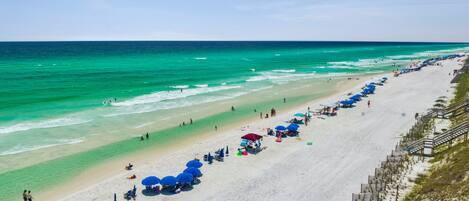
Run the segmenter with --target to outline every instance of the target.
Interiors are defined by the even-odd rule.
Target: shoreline
[[[2,156],[0,158],[6,162],[0,165],[1,169],[0,174],[18,169],[24,168],[45,162],[92,150],[110,144],[133,138],[140,137],[139,133],[154,133],[163,131],[177,127],[178,122],[186,121],[192,118],[196,121],[199,119],[204,119],[224,112],[232,105],[253,105],[249,102],[260,102],[260,97],[267,96],[265,99],[269,101],[283,98],[277,93],[292,93],[291,96],[296,99],[301,98],[305,102],[310,100],[304,98],[317,98],[323,95],[317,93],[330,93],[321,88],[327,88],[333,91],[334,82],[345,79],[348,77],[367,77],[379,74],[384,74],[380,72],[371,73],[349,74],[331,77],[333,83],[328,83],[328,77],[322,78],[311,78],[299,80],[298,83],[305,83],[312,82],[312,86],[306,86],[305,90],[311,90],[312,93],[302,92],[294,82],[279,85],[241,96],[235,99],[231,99],[191,106],[187,106],[166,111],[159,111],[140,114],[130,115],[115,121],[112,125],[108,123],[96,125],[95,130],[92,128],[86,128],[82,130],[78,128],[72,128],[73,132],[79,131],[82,133],[87,133],[83,138],[84,142],[73,144],[56,146],[18,154]],[[134,123],[141,122],[137,125],[152,123],[130,131],[125,125],[129,121]],[[55,128],[57,133],[68,133],[67,128],[60,128]],[[121,127],[124,131],[118,131],[120,123],[125,126]],[[288,87],[295,87],[294,91],[289,91]],[[100,134],[106,133],[105,136]],[[289,95],[286,96],[290,99]]]
[[[267,123],[278,122],[279,122],[280,117],[285,117],[290,116],[287,114],[293,112],[297,109],[295,108],[285,112],[282,111],[280,115],[277,117],[269,119],[268,121],[260,120],[253,122],[249,123],[252,125],[257,125],[258,129],[258,131],[262,131],[261,127]],[[188,152],[187,148],[183,149],[176,153],[183,152],[187,153],[185,154],[181,155],[182,154],[174,154],[178,156],[174,158],[176,159],[171,159],[171,161],[175,162],[180,165],[183,166],[183,162],[192,158],[193,158],[193,155],[189,154],[187,154],[192,152]],[[278,153],[278,150],[274,150],[274,151],[281,156],[274,157],[273,161],[276,158],[280,158],[286,154],[290,154],[296,151],[294,146],[290,146],[290,144],[296,144],[299,142],[303,142],[305,140],[298,141],[298,142],[294,140],[295,139],[289,139],[284,143],[281,145],[286,144],[288,145],[285,145],[290,147],[284,147],[289,150],[288,153]],[[203,170],[204,172],[206,168],[208,168],[212,169],[207,172],[207,173],[202,179],[203,186],[206,182],[205,180],[209,180],[213,179],[212,175],[208,172],[214,171],[215,173],[213,175],[216,175],[221,176],[217,173],[220,173],[220,165],[216,164],[210,167],[206,167],[204,166]],[[338,92],[326,97],[319,98],[297,107],[298,108],[302,108],[303,110],[305,105],[309,105],[313,103],[319,103],[322,101],[326,101],[332,97],[336,98],[336,96],[342,97],[341,96],[343,95],[339,95],[337,94],[344,93],[344,91],[338,91]],[[223,141],[223,139],[227,138],[231,138],[236,139],[240,137],[238,135],[233,137],[227,134],[234,133],[234,132],[239,133],[239,130],[232,130],[230,131],[226,131],[224,135],[218,135],[221,136],[213,139],[208,139],[208,141]],[[181,193],[181,195],[174,195],[175,200],[176,199],[183,199],[184,201],[184,196],[197,196],[195,191],[202,191],[201,189],[202,187],[199,184],[193,191],[186,193]],[[140,180],[142,176],[145,176],[152,175],[148,173],[148,166],[154,165],[158,166],[157,164],[153,164],[164,159],[168,156],[166,156],[161,159],[156,159],[156,157],[155,157],[155,161],[151,162],[148,162],[148,164],[144,164],[142,168],[143,169],[147,168],[146,171],[142,170],[147,175],[144,175],[140,176]],[[209,142],[205,142],[203,143],[195,144],[190,147],[204,147],[204,149],[196,149],[200,154],[200,150],[209,149],[214,149],[217,147],[212,147],[207,145],[203,145]],[[157,169],[161,173],[156,175],[162,176],[161,172],[171,172],[167,170],[174,170],[174,166],[177,166],[174,164],[172,164],[171,167],[167,167],[151,168],[153,169]],[[87,189],[82,189],[82,191],[76,192],[76,193],[69,196],[67,200],[75,200],[72,196],[76,196],[81,197],[77,195],[79,195],[83,196],[84,194],[83,193],[87,192]],[[124,176],[125,172],[120,175],[108,179],[98,183],[101,184],[106,183],[112,180],[112,181],[116,180],[120,180],[122,179],[118,177],[120,176]],[[251,160],[257,159],[257,160],[266,162],[265,159],[261,159],[255,156],[253,157],[249,157],[245,158],[247,162],[248,161],[255,162]],[[129,183],[125,184],[115,184],[114,186],[116,190],[118,189],[122,189],[123,185],[130,186],[130,184],[134,182],[132,181]],[[414,74],[418,74],[423,72],[417,72],[409,75],[405,74],[403,79],[405,80],[409,80],[411,78],[404,78],[407,77],[416,77],[416,75],[412,75]],[[230,164],[233,157],[231,158],[225,162],[223,166],[226,166]],[[306,140],[312,139],[310,135],[303,136],[303,134],[302,133],[302,137]],[[107,196],[102,195],[103,192],[101,192],[101,195],[95,195],[98,197],[105,198],[109,197],[109,199],[111,195]],[[435,67],[432,66],[428,67],[432,73],[434,70]],[[347,114],[347,115],[351,115],[349,110],[347,110],[343,112]],[[135,172],[139,172],[140,170],[140,165],[136,168]],[[259,155],[267,154],[272,157],[272,153],[261,153]],[[95,189],[94,193],[99,192],[99,189]],[[88,188],[94,187],[98,188],[97,184]],[[413,82],[417,82],[413,80],[407,81],[411,83]],[[266,150],[266,152],[270,152],[271,150],[270,148]],[[440,73],[439,77],[443,76],[445,74]],[[406,124],[409,124],[413,122],[411,120],[410,122],[406,122]],[[432,103],[424,103],[424,105],[428,105]],[[391,147],[395,144],[391,142]],[[165,196],[161,196],[160,198],[167,197]],[[427,71],[427,69],[423,69],[423,71]],[[119,195],[121,191],[117,191]],[[441,89],[436,90],[441,92]],[[417,107],[422,109],[422,106]],[[327,119],[326,120],[327,122],[331,122]],[[232,160],[238,159],[239,158],[234,157],[236,158]],[[403,90],[401,89],[394,89],[397,90]],[[322,123],[319,119],[318,122]],[[156,171],[157,170],[152,170],[152,172]],[[210,193],[208,194],[203,194],[206,195],[210,195]],[[369,80],[367,80],[363,82],[367,82]],[[419,86],[423,84],[419,83]],[[180,159],[185,158],[185,160],[183,160]],[[179,162],[176,162],[176,160],[179,160]],[[145,196],[141,197],[145,199]],[[438,73],[439,72],[435,72],[434,74]],[[385,85],[383,88],[387,87]],[[212,184],[212,188],[213,186],[215,184]],[[424,80],[419,80],[422,81],[426,81]],[[274,162],[269,162],[272,163],[276,163]],[[231,167],[226,167],[229,168],[233,168]],[[208,187],[203,187],[203,188],[207,188]],[[354,110],[356,109],[352,109],[350,110]],[[244,131],[242,132],[246,132],[248,131]],[[317,141],[315,144],[318,143]],[[174,174],[175,172],[171,173]],[[342,116],[341,113],[340,116]],[[274,149],[278,147],[273,148]],[[239,162],[239,160],[236,161]],[[433,75],[436,76],[438,75]],[[399,79],[401,78],[396,78]],[[427,82],[428,84],[428,79]],[[396,85],[398,84],[393,84]],[[387,151],[389,150],[384,150]],[[61,192],[63,191],[58,191]]]
[[[129,173],[122,168],[131,161],[135,165],[141,164],[150,157],[159,157],[179,149],[183,148],[188,145],[199,144],[202,140],[213,140],[220,136],[225,134],[231,130],[235,129],[241,126],[255,122],[261,122],[264,120],[255,115],[254,116],[241,119],[220,128],[216,131],[212,131],[205,133],[195,133],[180,140],[180,142],[169,142],[162,147],[145,149],[128,155],[121,156],[116,159],[110,160],[98,165],[92,167],[71,180],[56,186],[37,195],[40,199],[55,200],[65,195],[69,192],[73,191],[77,189],[82,189],[91,183],[97,182],[114,175],[120,175]],[[303,109],[312,101],[325,99],[342,94],[364,83],[369,81],[368,79],[374,76],[381,76],[389,73],[378,73],[371,75],[350,75],[353,79],[348,81],[346,77],[335,78],[339,80],[334,84],[334,91],[328,94],[310,99],[300,103],[288,106],[277,114],[284,114]],[[189,157],[190,158],[196,157],[200,158],[203,154],[195,154]],[[353,85],[345,86],[351,83]],[[62,192],[59,194],[56,192]]]

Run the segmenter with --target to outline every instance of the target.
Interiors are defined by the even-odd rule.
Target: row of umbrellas
[[[297,131],[299,127],[299,125],[294,123],[291,124],[286,127],[282,125],[279,125],[274,128],[278,131],[283,131],[287,130],[292,131]]]
[[[372,83],[367,85],[363,88],[362,92],[356,94],[350,97],[346,100],[338,102],[340,103],[340,104],[348,106],[352,105],[357,102],[361,100],[362,97],[367,95],[369,94],[373,94],[376,88],[376,84]],[[388,79],[385,77],[383,77],[380,81],[384,82],[385,81]]]
[[[158,177],[154,176],[150,176],[145,178],[141,181],[142,185],[147,186],[151,186],[155,185],[160,184],[164,186],[173,186],[177,184],[178,183],[182,184],[186,184],[191,183],[194,179],[194,178],[202,176],[202,172],[198,169],[204,165],[199,161],[194,159],[194,160],[189,161],[186,163],[186,167],[187,167],[184,171],[175,177],[173,176],[167,176],[160,179]]]

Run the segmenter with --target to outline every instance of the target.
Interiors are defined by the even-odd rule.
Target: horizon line
[[[212,39],[206,40],[195,40],[190,39],[186,40],[147,40],[143,39],[141,40],[137,39],[121,40],[102,40],[98,39],[96,40],[10,40],[6,40],[4,41],[0,40],[0,43],[10,43],[33,42],[367,42],[390,43],[458,43],[462,44],[469,43],[469,41],[438,41],[408,41],[376,40],[215,40],[217,39],[211,40]]]

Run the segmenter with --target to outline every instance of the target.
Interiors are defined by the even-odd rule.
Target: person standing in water
[[[216,132],[218,128],[216,124],[214,128],[215,130]]]
[[[146,135],[146,139],[149,139],[149,133],[147,131]]]
[[[235,110],[234,106],[231,106],[231,111],[235,111]]]
[[[192,126],[193,122],[192,118],[190,118],[190,119],[190,123]]]
[[[286,103],[286,98],[283,98],[283,103]]]
[[[263,117],[263,113],[261,111],[260,113],[260,119],[264,118]]]

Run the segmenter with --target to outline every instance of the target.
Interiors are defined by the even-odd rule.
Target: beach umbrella
[[[360,97],[353,96],[352,95],[349,99],[355,102],[360,100]]]
[[[189,173],[183,173],[185,172],[181,173],[176,177],[178,183],[190,183],[194,180],[194,176],[193,175]]]
[[[194,160],[196,159],[189,161],[186,163],[186,167],[192,167],[199,168],[203,166],[203,164],[198,160]]]
[[[148,177],[147,177],[141,181],[142,185],[146,186],[150,186],[158,184],[160,181],[160,179],[158,177],[154,176],[150,176]]]
[[[286,130],[286,127],[281,125],[277,126],[274,128],[279,131],[283,131]]]
[[[299,127],[297,124],[291,124],[286,128],[290,131],[297,131]]]
[[[304,113],[298,113],[294,114],[294,116],[299,117],[304,117]]]
[[[198,177],[202,176],[202,175],[201,171],[197,168],[191,167],[187,168],[182,172],[188,173],[193,175],[193,177]]]
[[[249,140],[245,139],[241,139],[240,146],[244,147],[248,145],[249,144]]]
[[[177,181],[176,177],[172,176],[167,176],[165,177],[160,180],[160,184],[162,185],[169,186],[176,185]]]
[[[251,140],[249,141],[254,141],[258,140],[262,138],[263,137],[257,134],[251,133],[250,133],[248,134],[247,134],[241,137],[242,139]]]

